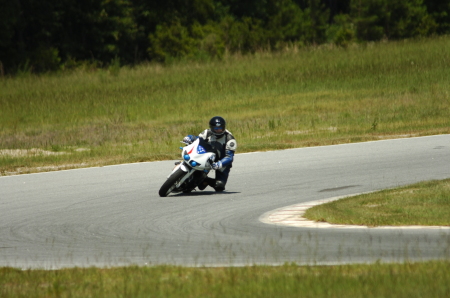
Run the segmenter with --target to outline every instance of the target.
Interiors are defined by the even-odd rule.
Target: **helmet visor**
[[[224,131],[223,127],[219,126],[220,127],[213,127],[213,132],[217,134],[223,133]]]

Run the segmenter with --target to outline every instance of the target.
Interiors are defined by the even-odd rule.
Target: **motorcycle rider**
[[[225,186],[227,182],[232,165],[234,156],[237,147],[237,143],[231,132],[226,129],[226,123],[225,119],[219,116],[214,116],[209,122],[209,128],[200,133],[198,137],[202,138],[210,144],[217,150],[219,160],[211,165],[215,173],[215,179],[208,177],[197,187],[201,190],[204,190],[208,185],[215,189],[215,191],[220,192],[225,190]],[[196,140],[198,136],[189,135],[183,138],[184,143],[190,144]]]

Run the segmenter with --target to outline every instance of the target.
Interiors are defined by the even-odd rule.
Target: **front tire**
[[[181,178],[188,173],[184,172],[181,168],[179,168],[170,176],[168,178],[161,187],[159,191],[159,195],[162,197],[165,197],[170,194],[176,186],[176,185]]]

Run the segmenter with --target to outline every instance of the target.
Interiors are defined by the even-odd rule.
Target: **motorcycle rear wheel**
[[[179,168],[169,177],[168,178],[161,187],[159,191],[159,195],[162,197],[165,197],[171,193],[180,179],[187,173],[185,172],[180,168]]]

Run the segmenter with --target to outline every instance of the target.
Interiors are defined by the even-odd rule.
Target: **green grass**
[[[389,138],[450,133],[450,93],[448,79],[450,75],[450,53],[441,49],[450,48],[450,36],[430,39],[356,45],[345,49],[328,46],[298,49],[294,48],[278,54],[258,53],[253,56],[233,56],[208,64],[188,63],[163,67],[153,64],[121,69],[110,74],[107,70],[78,70],[68,73],[0,79],[0,171],[3,175],[70,168],[178,158],[178,142],[185,134],[197,134],[207,127],[208,120],[216,114],[228,119],[228,128],[237,138],[239,145],[238,153],[243,152],[356,142]],[[5,149],[33,149],[43,149],[18,156]]]
[[[365,225],[368,226],[396,226],[415,225],[438,226],[450,226],[450,179],[439,181],[435,181],[423,182],[395,189],[386,190],[342,199],[310,208],[305,212],[304,217],[317,221],[323,221],[336,224]]]
[[[434,261],[422,263],[326,266],[298,266],[291,264],[275,267],[263,266],[220,268],[188,268],[168,266],[148,267],[131,267],[108,269],[89,268],[85,269],[76,268],[53,271],[37,270],[20,270],[8,268],[0,269],[0,297],[9,297],[315,297],[448,297],[450,293],[450,274],[448,261],[438,262]]]

